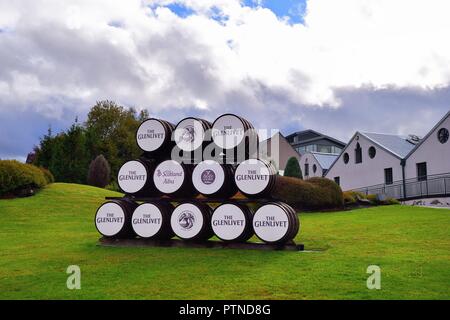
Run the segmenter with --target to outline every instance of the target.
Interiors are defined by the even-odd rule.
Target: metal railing
[[[416,178],[396,181],[391,184],[380,184],[352,190],[368,195],[371,194],[380,195],[401,200],[408,200],[421,198],[450,196],[450,173],[445,173],[447,174],[431,175],[424,177],[420,181]]]

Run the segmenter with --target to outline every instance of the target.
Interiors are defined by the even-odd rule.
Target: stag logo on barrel
[[[208,169],[204,171],[203,171],[201,175],[201,180],[204,184],[209,185],[210,185],[215,182],[216,176],[213,170]]]
[[[182,134],[180,139],[185,142],[190,143],[194,142],[196,133],[193,125],[189,125],[185,127],[184,128],[183,134]]]
[[[193,226],[195,222],[195,218],[191,211],[186,210],[182,212],[181,213],[178,218],[179,225],[184,229],[186,230],[190,230]]]

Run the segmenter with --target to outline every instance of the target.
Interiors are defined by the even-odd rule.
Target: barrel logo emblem
[[[185,230],[190,230],[193,226],[195,222],[195,218],[191,211],[186,210],[182,212],[181,212],[178,218],[179,225]]]
[[[196,133],[193,125],[189,125],[185,127],[183,133],[181,137],[181,140],[187,143],[191,143],[194,142]]]
[[[208,169],[204,171],[203,172],[201,175],[201,180],[203,184],[209,185],[213,184],[216,178],[216,174],[212,170]]]

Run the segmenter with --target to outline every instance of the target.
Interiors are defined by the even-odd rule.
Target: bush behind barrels
[[[314,210],[329,209],[335,209],[342,208],[343,204],[343,196],[342,191],[336,183],[326,178],[313,178],[306,180],[290,177],[279,177],[279,187],[285,190],[283,193],[283,199],[279,199],[298,209]],[[287,187],[283,188],[283,185]]]

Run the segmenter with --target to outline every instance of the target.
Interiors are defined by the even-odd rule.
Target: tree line
[[[89,166],[94,167],[93,160],[102,155],[111,169],[113,183],[120,166],[127,160],[139,157],[140,151],[135,142],[135,133],[141,122],[149,116],[146,109],[138,113],[134,108],[125,108],[112,101],[106,100],[97,102],[90,110],[85,123],[80,123],[76,120],[66,131],[54,135],[51,129],[41,138],[39,144],[28,157],[27,162],[46,168],[52,172],[57,182],[64,182],[84,184],[88,183]]]

